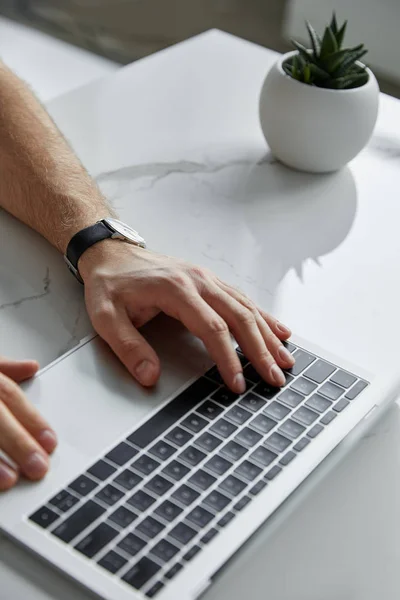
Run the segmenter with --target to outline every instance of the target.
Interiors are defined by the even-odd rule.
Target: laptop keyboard
[[[265,382],[238,349],[247,383],[247,391],[239,396],[226,388],[216,367],[212,368],[56,495],[30,516],[30,520],[131,586],[152,599],[191,560],[217,536],[258,494],[271,485],[279,475],[367,386],[367,382],[290,343],[285,344],[296,359],[294,367],[285,373],[286,383],[283,388],[276,388]]]

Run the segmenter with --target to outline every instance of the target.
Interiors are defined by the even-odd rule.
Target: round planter
[[[273,154],[283,163],[296,169],[311,172],[330,172],[340,169],[359,153],[371,137],[377,118],[379,99],[379,87],[375,77],[371,70],[367,69],[369,76],[368,82],[362,87],[346,90],[333,90],[307,85],[292,78],[285,73],[282,66],[284,62],[294,55],[297,51],[286,54],[279,58],[267,75],[261,91],[259,107],[260,123],[267,142]]]

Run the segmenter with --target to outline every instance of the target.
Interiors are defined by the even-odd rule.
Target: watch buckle
[[[67,266],[70,271],[81,284],[83,284],[84,283],[82,278],[78,270],[70,261],[66,255],[63,255],[64,260]]]

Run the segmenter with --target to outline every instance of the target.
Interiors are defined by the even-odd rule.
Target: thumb
[[[11,379],[18,383],[30,378],[36,373],[39,368],[37,361],[31,360],[13,360],[0,356],[0,372],[7,376]]]
[[[99,334],[107,343],[133,376],[136,379],[145,387],[155,385],[160,375],[160,365],[158,357],[153,349],[133,325],[124,307],[118,310],[114,305],[111,309],[103,310],[92,321],[95,328]]]

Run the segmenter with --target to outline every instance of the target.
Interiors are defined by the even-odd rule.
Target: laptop
[[[15,489],[0,495],[0,530],[104,600],[131,600],[153,598],[160,600],[193,600],[204,594],[220,572],[233,568],[229,559],[257,537],[256,531],[272,522],[272,515],[292,495],[300,494],[299,487],[329,455],[351,448],[366,428],[398,395],[400,381],[394,370],[382,375],[369,373],[296,336],[286,344],[297,360],[295,366],[286,373],[286,385],[279,390],[265,383],[237,347],[247,383],[247,391],[238,397],[226,388],[201,343],[170,318],[159,317],[143,330],[160,355],[163,369],[160,383],[151,391],[139,387],[99,337],[91,337],[38,373],[34,379],[23,386],[26,393],[56,430],[60,439],[47,477],[39,483],[21,482]]]

